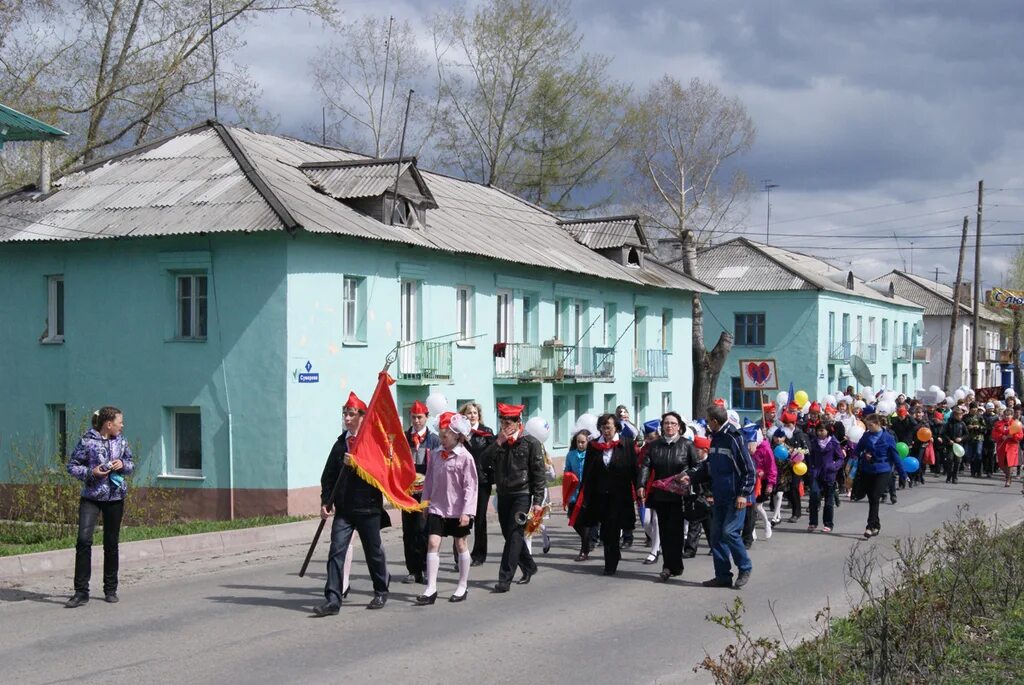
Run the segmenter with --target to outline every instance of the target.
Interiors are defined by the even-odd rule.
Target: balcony
[[[896,363],[910,363],[913,359],[914,350],[913,346],[907,345],[898,345],[894,347],[893,360]]]
[[[1012,362],[1012,353],[1007,350],[1003,350],[996,348],[985,348],[979,347],[977,351],[977,362],[984,362],[1001,363],[1005,364]]]
[[[914,346],[912,349],[912,359],[913,363],[930,363],[931,361],[930,357],[931,349],[926,347]]]
[[[445,342],[420,342],[403,343],[398,352],[398,375],[396,380],[402,384],[414,385],[419,384],[452,383],[452,357],[453,343],[449,341]]]
[[[660,349],[643,349],[634,351],[633,368],[632,376],[634,381],[641,381],[660,380],[668,378],[668,363],[669,351]]]
[[[877,363],[877,344],[857,344],[855,354],[865,361],[867,363]]]
[[[836,363],[834,362],[846,363],[850,361],[852,344],[848,342],[844,342],[837,345],[834,343],[830,343],[829,362]]]
[[[494,379],[524,383],[535,382],[610,382],[614,380],[614,370],[615,352],[613,347],[581,347],[566,345],[554,341],[541,345],[518,343],[499,343],[494,346]]]

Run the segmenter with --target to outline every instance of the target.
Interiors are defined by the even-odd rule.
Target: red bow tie
[[[414,433],[412,437],[412,441],[414,446],[414,448],[418,448],[422,440],[421,436],[418,433]]]
[[[596,448],[603,451],[611,450],[618,446],[619,446],[620,442],[616,440],[607,443],[603,442],[595,442],[593,443]]]
[[[454,453],[446,450],[442,450],[441,455],[442,459],[445,460],[449,459],[452,456],[454,456]]]

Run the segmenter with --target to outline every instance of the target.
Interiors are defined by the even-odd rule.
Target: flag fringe
[[[359,477],[382,493],[383,496],[389,501],[391,505],[401,510],[401,511],[410,513],[423,511],[429,505],[429,501],[425,502],[420,502],[413,506],[405,505],[395,501],[387,492],[378,480],[358,464],[353,456],[351,462],[352,466]]]

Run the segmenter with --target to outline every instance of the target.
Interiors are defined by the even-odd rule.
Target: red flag
[[[381,491],[391,504],[404,511],[417,511],[425,508],[429,502],[418,502],[409,494],[417,475],[408,443],[405,438],[398,412],[389,388],[395,381],[385,371],[378,375],[378,383],[371,399],[351,453],[352,466],[361,478]]]

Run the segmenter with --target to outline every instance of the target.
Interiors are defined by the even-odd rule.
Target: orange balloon
[[[1015,420],[1010,423],[1009,428],[1009,433],[1012,435],[1016,435],[1021,433],[1024,428],[1019,420]]]
[[[917,432],[916,436],[919,441],[923,443],[931,441],[933,437],[932,432],[930,428],[922,426]]]

